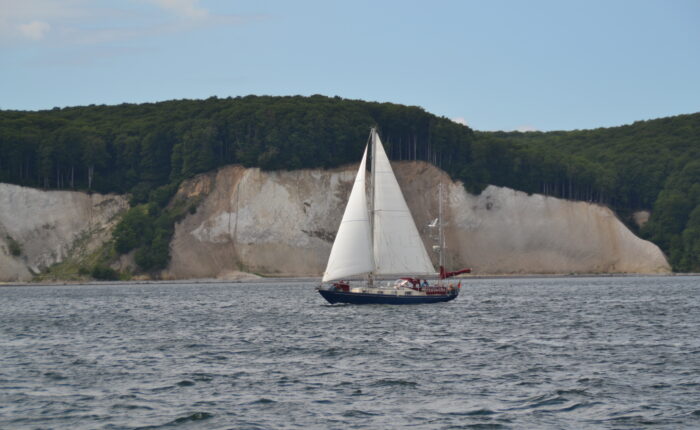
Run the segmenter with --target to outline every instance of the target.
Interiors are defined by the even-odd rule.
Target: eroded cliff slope
[[[401,162],[392,164],[428,250],[434,244],[426,225],[438,215],[437,187],[440,182],[446,185],[445,202],[446,241],[449,268],[472,267],[477,274],[575,273],[664,273],[671,270],[664,256],[656,245],[637,237],[606,207],[536,195],[530,195],[505,188],[490,186],[477,197],[467,193],[461,184],[452,182],[445,173],[433,166],[422,162]],[[318,276],[322,273],[355,175],[355,166],[326,171],[310,170],[267,172],[235,166],[229,166],[209,174],[200,176],[183,184],[178,196],[203,197],[198,210],[178,224],[171,246],[172,260],[163,277],[180,278],[229,277],[238,270],[269,275]]]
[[[110,238],[111,230],[119,213],[129,206],[125,197],[114,195],[88,194],[81,192],[59,191],[47,191],[7,184],[0,183],[0,281],[28,281],[37,273],[77,252],[88,252],[97,247]],[[16,248],[13,254],[13,241]]]

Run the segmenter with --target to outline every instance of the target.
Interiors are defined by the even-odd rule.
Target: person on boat
[[[422,288],[427,288],[429,284],[428,285],[428,281],[424,279],[422,284]]]

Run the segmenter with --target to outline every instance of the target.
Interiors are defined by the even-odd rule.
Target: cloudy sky
[[[0,109],[36,110],[78,105],[146,102],[185,98],[225,97],[252,94],[280,95],[315,94],[415,105],[480,130],[545,130],[590,128],[618,125],[639,120],[700,111],[700,0],[511,1],[425,0],[229,0],[0,0]]]

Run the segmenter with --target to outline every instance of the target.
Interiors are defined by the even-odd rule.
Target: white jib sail
[[[371,235],[365,185],[367,152],[366,148],[338,231],[334,241],[322,281],[325,282],[370,273],[374,267],[371,252]]]
[[[418,232],[378,135],[375,132],[374,189],[374,239],[373,243],[375,264],[375,275],[435,275],[435,270]]]

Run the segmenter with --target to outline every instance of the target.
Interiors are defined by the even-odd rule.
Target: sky
[[[323,95],[418,106],[478,130],[568,130],[615,126],[648,119],[700,111],[700,0],[568,0],[564,1],[374,0],[0,0],[0,109],[39,110],[76,105],[133,103],[250,95]]]

